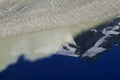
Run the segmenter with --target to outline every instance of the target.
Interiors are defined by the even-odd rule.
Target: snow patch
[[[95,29],[91,29],[92,32],[99,32]]]
[[[120,33],[120,32],[119,32],[115,30],[119,30],[120,28],[120,26],[117,25],[113,27],[108,27],[104,29],[103,29],[102,33],[106,36],[104,36],[97,41],[94,46],[87,50],[82,56],[83,57],[87,57],[85,56],[90,57],[92,57],[106,50],[105,48],[101,47],[100,46],[100,45],[107,40],[105,39],[112,36],[109,35],[113,34],[111,35],[119,35]],[[93,31],[94,31],[94,30],[93,29]]]

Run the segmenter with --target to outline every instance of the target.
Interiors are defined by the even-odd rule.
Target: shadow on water
[[[0,73],[0,80],[51,80],[49,79],[54,80],[117,80],[115,79],[119,80],[120,78],[119,73],[120,75],[120,51],[120,47],[113,47],[109,52],[103,55],[102,56],[99,60],[94,63],[88,63],[82,60],[82,59],[70,57],[63,56],[57,55],[53,55],[52,57],[41,60],[38,60],[34,62],[31,62],[24,59],[24,56],[21,56],[16,64],[10,65],[7,69]]]

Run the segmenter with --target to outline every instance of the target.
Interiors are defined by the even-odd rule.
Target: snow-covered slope
[[[85,58],[83,57],[86,57],[91,58],[96,56],[101,53],[102,53],[107,50],[113,46],[119,45],[120,43],[120,17],[117,17],[117,18],[111,21],[91,29],[82,33],[83,34],[78,35],[74,38],[74,42],[72,42],[66,46],[65,44],[64,47],[59,51],[61,51],[60,54],[71,56],[79,57],[78,56]]]
[[[85,30],[90,28],[92,27],[86,24],[94,25],[92,26],[93,28],[95,24],[98,24],[108,20],[114,17],[119,14],[120,14],[120,9],[119,11],[120,5],[120,0],[0,0],[0,38],[6,37],[9,36],[14,36],[20,34],[32,32],[49,29],[65,27],[69,27],[75,25],[82,25],[84,26],[80,26],[81,30]],[[75,26],[74,28],[76,28]],[[80,33],[80,30],[79,31]]]
[[[114,30],[119,28],[117,27],[116,27],[109,32],[105,30],[97,29],[93,29],[82,34],[80,33],[91,28],[94,28],[95,26],[110,20],[114,18],[116,15],[120,14],[120,0],[0,0],[0,71],[5,69],[9,64],[15,63],[20,55],[25,55],[26,60],[34,61],[42,58],[47,57],[52,55],[58,51],[58,53],[62,54],[64,54],[60,52],[65,52],[66,54],[65,55],[75,56],[76,57],[80,56],[85,57],[91,57],[99,53],[95,51],[95,49],[100,52],[104,51],[106,48],[106,44],[107,44],[104,40],[108,39],[112,40],[114,39],[108,36],[111,36],[110,32],[116,36],[119,33]],[[120,39],[114,38],[116,39],[116,41]],[[30,33],[28,34],[23,34],[25,33]],[[79,33],[81,35],[76,35]],[[93,51],[93,54],[90,53]],[[64,47],[60,46],[64,45]],[[72,38],[75,37],[74,39]],[[111,42],[113,41],[108,41]],[[71,44],[66,44],[69,43]]]

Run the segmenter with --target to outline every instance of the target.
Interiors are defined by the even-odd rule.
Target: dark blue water
[[[106,53],[99,58],[96,62],[92,63],[88,63],[85,61],[81,59],[77,58],[68,57],[64,56],[55,55],[50,58],[45,58],[47,59],[40,60],[33,62],[26,61],[22,55],[19,60],[16,64],[15,64],[8,67],[7,69],[0,73],[0,80],[120,80],[120,46],[118,47],[114,47],[107,53]]]

